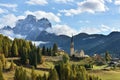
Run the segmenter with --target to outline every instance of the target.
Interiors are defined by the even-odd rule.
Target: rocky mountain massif
[[[57,35],[53,33],[49,33],[45,30],[48,28],[51,28],[52,27],[51,24],[48,19],[44,18],[37,20],[35,16],[31,15],[29,15],[24,19],[18,20],[15,27],[13,28],[12,28],[9,26],[7,26],[1,29],[0,31],[6,30],[10,31],[10,30],[14,32],[15,34],[19,34],[27,37],[25,39],[34,41],[38,41],[47,42],[43,44],[40,44],[41,48],[44,45],[48,47],[50,47],[55,43],[57,43],[60,49],[62,49],[69,53],[70,43],[70,39],[72,39],[68,36],[64,35]],[[74,46],[76,51],[80,51],[82,48],[86,53],[87,54],[91,55],[95,53],[101,54],[99,53],[105,53],[103,52],[108,51],[113,54],[117,54],[117,57],[120,53],[120,32],[113,32],[108,35],[96,34],[94,34],[90,35],[85,33],[81,33],[77,35],[74,36]]]
[[[32,15],[28,15],[25,19],[22,19],[18,20],[14,28],[12,28],[9,26],[7,26],[1,29],[2,30],[11,30],[15,33],[13,34],[18,34],[24,36],[26,36],[26,39],[31,40],[35,40],[38,35],[43,31],[44,31],[48,28],[51,28],[51,24],[48,19],[44,18],[40,19],[36,19],[36,17]]]

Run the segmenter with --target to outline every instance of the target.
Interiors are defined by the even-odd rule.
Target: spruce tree
[[[36,80],[36,76],[37,77],[33,66],[32,68],[31,75],[31,79],[34,80]]]
[[[9,50],[8,49],[8,45],[7,44],[3,46],[3,51],[5,52],[3,52],[5,55],[5,57],[8,57]]]
[[[64,54],[62,58],[63,58],[63,62],[65,63],[69,62],[69,58],[70,59],[68,55],[66,54]]]
[[[48,79],[49,80],[59,80],[59,79],[56,69],[51,69],[50,72]]]
[[[4,80],[4,78],[2,72],[2,63],[0,59],[0,80]]]
[[[44,45],[42,48],[42,54],[45,55],[46,55],[46,49]]]
[[[14,80],[19,80],[19,77],[20,73],[18,67],[17,67],[15,71],[14,78]]]
[[[46,75],[45,72],[42,78],[44,80],[48,80]]]
[[[108,51],[105,53],[105,58],[106,62],[110,61],[111,59],[111,57]]]
[[[39,76],[37,76],[36,80],[43,80],[40,74]]]
[[[29,80],[27,75],[26,70],[23,69],[23,67],[17,67],[15,71],[14,78],[14,80]]]
[[[53,56],[55,56],[58,51],[58,47],[56,43],[54,43],[53,48]]]
[[[37,68],[37,53],[34,53],[34,67]]]
[[[14,65],[13,60],[11,60],[10,70],[14,70],[15,66]]]
[[[4,69],[6,64],[6,60],[4,54],[0,54],[0,61],[1,59],[3,69]]]
[[[42,57],[41,52],[39,46],[37,49],[37,62],[39,65],[42,61]]]
[[[18,50],[17,45],[15,41],[14,40],[11,48],[11,53],[13,58],[14,57],[18,56]]]

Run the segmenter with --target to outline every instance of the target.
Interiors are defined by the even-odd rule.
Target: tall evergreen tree
[[[29,80],[27,75],[26,70],[23,69],[23,67],[17,67],[15,71],[14,78],[14,80]]]
[[[15,66],[14,65],[13,60],[11,60],[10,70],[14,70]]]
[[[27,58],[28,60],[28,55],[27,48],[23,47],[22,50],[21,58],[21,62],[24,64],[26,64]]]
[[[18,50],[17,45],[15,41],[14,40],[11,48],[11,53],[13,58],[14,57],[18,56]]]
[[[36,80],[36,76],[37,78],[35,71],[34,72],[34,67],[32,67],[31,75],[31,79],[34,80]]]
[[[59,79],[56,69],[51,69],[48,79],[49,80],[59,80]]]
[[[0,59],[0,80],[4,80],[4,78],[2,72],[2,63]]]
[[[46,55],[46,49],[44,45],[42,48],[42,54],[45,55]]]
[[[53,55],[55,56],[58,51],[58,45],[55,43],[54,42],[53,49]]]
[[[7,44],[3,46],[3,52],[5,55],[5,57],[8,57],[9,50],[8,49],[8,45]]]
[[[39,46],[37,49],[37,62],[38,64],[42,62],[42,57],[41,52]]]
[[[34,53],[34,67],[37,68],[37,53]]]
[[[65,63],[69,62],[69,58],[70,59],[68,55],[66,54],[64,54],[63,57],[63,62]]]
[[[0,54],[0,61],[1,59],[3,69],[4,69],[6,64],[6,60],[4,54]]]
[[[44,72],[44,76],[43,74],[42,80],[48,80],[46,74]]]
[[[110,61],[111,59],[111,57],[108,51],[105,53],[105,58],[106,62]]]

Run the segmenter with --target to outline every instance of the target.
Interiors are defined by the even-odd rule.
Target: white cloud
[[[16,4],[8,4],[0,3],[0,6],[8,8],[12,8],[13,12],[14,10],[15,12],[18,5]]]
[[[25,14],[28,15],[30,14],[35,16],[37,16],[35,17],[39,19],[44,17],[52,21],[57,22],[61,22],[60,18],[58,16],[51,12],[39,11],[32,12],[30,11],[26,11]]]
[[[120,27],[112,27],[102,24],[98,27],[81,27],[79,31],[81,33],[82,32],[90,34],[99,34],[103,33],[108,34],[113,31],[120,31]]]
[[[83,1],[78,3],[78,8],[76,9],[65,10],[61,10],[59,11],[65,13],[66,16],[70,16],[79,14],[84,12],[93,13],[100,12],[104,12],[109,9],[107,7],[105,4],[105,1],[103,0],[85,0]]]
[[[25,2],[28,4],[33,5],[44,5],[48,4],[47,0],[29,0]]]
[[[81,27],[79,32],[82,33],[94,34],[102,32],[101,31],[101,30],[95,27]]]
[[[58,35],[64,35],[62,34],[70,36],[73,34],[77,34],[77,31],[76,30],[72,28],[67,25],[63,25],[58,24],[54,25],[52,28],[48,28],[47,31],[47,32],[54,33]]]
[[[120,29],[117,27],[112,27],[102,24],[98,27],[80,27],[82,28],[75,30],[77,29],[74,29],[67,25],[63,25],[58,24],[54,25],[52,28],[48,28],[46,31],[50,33],[54,33],[58,35],[66,35],[71,36],[73,33],[75,35],[79,33],[83,33],[94,34],[99,34],[103,33],[108,34],[113,31],[120,31]]]
[[[74,0],[53,0],[57,3],[63,3],[74,2]]]
[[[22,19],[26,17],[22,16],[16,16],[13,14],[7,14],[9,15],[5,15],[1,18],[0,19],[1,28],[2,27],[9,25],[9,26],[14,27],[16,22],[18,19]]]
[[[30,14],[36,16],[37,19],[40,19],[44,17],[49,19],[50,21],[57,22],[61,22],[60,18],[58,18],[60,17],[51,12],[37,11],[33,12],[29,11],[26,11],[23,15],[25,16],[15,16],[14,14],[10,14],[4,15],[0,18],[0,28],[1,28],[8,25],[11,27],[15,27],[15,25],[17,21],[17,20],[22,19],[23,19],[28,15]],[[1,13],[3,12],[1,11],[0,11]]]
[[[115,5],[120,5],[120,0],[115,0]]]
[[[5,13],[5,10],[1,8],[0,9],[0,14]]]
[[[57,16],[63,16],[59,13],[57,13]]]
[[[91,22],[88,20],[81,20],[77,22],[80,23],[86,23],[84,24],[89,23]]]
[[[109,32],[116,31],[120,31],[120,27],[116,26],[117,27],[113,26],[112,27],[102,24],[101,27],[100,27],[102,32]]]
[[[110,3],[112,3],[112,0],[104,0]]]
[[[46,44],[50,42],[37,41],[32,41],[32,44],[36,44],[34,45],[39,46],[41,44]]]
[[[105,31],[103,32],[108,31],[112,31],[110,27],[106,25],[102,24],[101,27],[101,31]]]
[[[0,30],[0,33],[4,34],[4,35],[9,37],[9,38],[13,40],[15,38],[25,38],[27,36],[23,36],[19,34],[14,34],[14,32],[9,30],[10,31],[6,30]]]

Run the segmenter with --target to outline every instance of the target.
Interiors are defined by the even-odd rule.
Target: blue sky
[[[35,15],[37,19],[44,17],[48,18],[52,24],[52,28],[47,30],[49,32],[55,33],[59,35],[60,34],[67,34],[65,35],[77,34],[81,32],[83,32],[91,34],[108,34],[113,31],[120,31],[120,0],[0,0],[0,28],[2,28],[4,26],[9,25],[12,27],[14,27],[17,20],[19,19],[23,19],[29,14]]]

